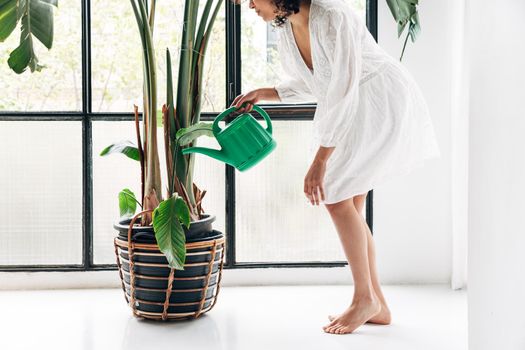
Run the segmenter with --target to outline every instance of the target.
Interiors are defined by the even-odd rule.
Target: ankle
[[[354,294],[353,301],[356,303],[362,303],[360,302],[367,303],[373,303],[377,302],[379,303],[380,301],[376,294],[375,294],[373,290],[372,291],[356,292]]]

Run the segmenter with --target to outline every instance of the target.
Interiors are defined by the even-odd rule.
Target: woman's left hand
[[[312,205],[319,205],[320,200],[324,201],[324,191],[323,182],[326,169],[326,162],[324,161],[315,159],[312,163],[308,172],[304,180],[304,192],[308,199]]]

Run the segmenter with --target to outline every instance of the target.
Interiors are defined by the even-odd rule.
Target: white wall
[[[525,2],[521,0],[469,0],[471,57],[470,132],[469,227],[469,278],[468,283],[469,313],[469,337],[470,349],[480,350],[491,349],[520,350],[525,349],[525,227],[524,223],[525,167],[525,19]]]
[[[415,44],[409,41],[402,62],[413,75],[419,84],[428,103],[442,156],[428,162],[424,167],[414,171],[411,175],[377,187],[374,191],[374,231],[377,249],[377,262],[381,280],[385,282],[406,283],[450,283],[452,260],[451,171],[451,118],[453,71],[453,50],[456,34],[454,30],[457,20],[450,11],[452,0],[425,0],[419,7],[422,30]],[[399,58],[402,48],[404,37],[397,39],[397,26],[384,0],[380,0],[378,18],[378,40],[380,45],[394,57]]]

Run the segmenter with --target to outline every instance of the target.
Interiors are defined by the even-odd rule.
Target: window
[[[100,0],[68,0],[60,3],[55,13],[55,35],[53,48],[49,51],[37,44],[37,55],[46,68],[40,73],[17,75],[10,70],[6,62],[9,52],[17,46],[18,36],[14,33],[0,48],[0,148],[0,160],[4,167],[0,177],[3,199],[0,204],[4,219],[0,221],[0,270],[75,270],[116,269],[112,240],[115,232],[112,225],[118,216],[117,192],[126,187],[139,194],[139,166],[121,155],[104,158],[98,156],[101,150],[110,143],[124,139],[134,140],[133,105],[142,106],[142,68],[139,37],[130,4],[126,2],[104,2]],[[290,105],[273,104],[261,106],[270,113],[279,147],[263,163],[246,173],[236,172],[233,167],[196,155],[195,181],[199,187],[209,190],[202,205],[206,212],[217,216],[214,228],[227,234],[227,268],[259,266],[326,266],[343,265],[344,257],[328,215],[307,204],[302,193],[302,179],[307,169],[306,154],[297,154],[292,150],[307,147],[308,141],[301,136],[308,134],[315,106],[306,104]],[[259,19],[246,5],[237,6],[224,0],[223,9],[217,18],[205,63],[203,111],[202,121],[211,121],[228,106],[237,94],[262,86],[272,86],[282,73],[276,50],[276,34],[273,28]],[[154,37],[158,62],[158,90],[161,101],[165,93],[166,76],[165,47],[171,48],[174,79],[177,73],[180,28],[182,24],[183,2],[158,2]],[[374,35],[376,26],[376,0],[348,0],[366,19]],[[202,138],[200,145],[217,148],[216,140]],[[371,227],[371,207],[367,206],[367,218]],[[284,162],[289,165],[286,176],[282,176]]]

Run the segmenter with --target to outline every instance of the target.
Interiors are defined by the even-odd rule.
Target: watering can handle
[[[238,109],[234,106],[229,108],[217,116],[214,121],[212,129],[215,136],[216,135],[223,130],[219,127],[219,122],[227,116],[232,112]],[[267,123],[267,126],[266,131],[271,135],[272,135],[272,131],[273,129],[271,121],[267,113],[257,105],[253,105],[253,109],[263,116]]]

